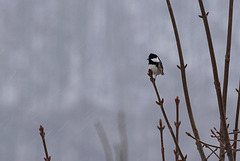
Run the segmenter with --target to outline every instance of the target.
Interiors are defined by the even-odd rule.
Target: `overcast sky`
[[[45,127],[47,146],[53,161],[105,161],[104,151],[96,130],[94,126],[95,122],[101,122],[113,149],[119,145],[120,139],[118,128],[118,112],[121,111],[125,113],[128,140],[129,160],[134,161],[161,161],[159,132],[156,127],[159,119],[162,115],[155,103],[156,97],[152,86],[147,75],[147,58],[150,52],[157,53],[163,63],[165,75],[157,77],[157,83],[161,96],[165,100],[164,105],[172,126],[175,119],[175,105],[174,100],[178,95],[180,99],[180,118],[182,122],[180,129],[180,146],[184,154],[188,154],[188,160],[200,160],[194,141],[185,134],[186,131],[192,133],[185,104],[179,69],[175,66],[179,64],[176,45],[166,2],[158,0],[123,0],[119,1],[107,0],[0,0],[0,130],[0,160],[19,161],[42,161],[44,156],[43,147],[38,129],[40,124]],[[219,127],[219,115],[207,43],[202,20],[198,17],[200,10],[197,1],[171,0],[180,35],[185,63],[188,64],[186,71],[190,97],[195,119],[201,139],[212,144],[218,145],[217,141],[210,137],[212,127]],[[223,80],[224,58],[226,46],[228,2],[223,0],[204,0],[205,8],[209,13],[208,18],[211,30],[221,84]],[[239,65],[240,57],[240,20],[239,1],[236,0],[234,9],[233,30],[228,95],[227,120],[230,125],[229,130],[233,130],[237,98],[236,90],[240,75]],[[166,160],[173,160],[173,153],[174,145],[167,128],[164,132]],[[210,160],[217,160],[214,155]],[[205,150],[207,155],[210,150]]]

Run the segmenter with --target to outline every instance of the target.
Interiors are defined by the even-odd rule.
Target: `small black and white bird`
[[[162,62],[161,61],[157,55],[152,53],[151,53],[148,58],[147,60],[149,61],[148,65],[148,69],[150,69],[155,76],[159,75],[161,75],[159,74],[164,75]]]

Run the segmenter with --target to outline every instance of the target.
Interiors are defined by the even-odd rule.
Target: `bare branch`
[[[179,121],[179,105],[180,101],[178,95],[175,99],[176,107],[176,122],[174,122],[176,129],[176,138],[178,143],[179,141],[178,142],[179,139],[179,127],[181,123],[181,121]],[[176,146],[175,153],[175,160],[178,161],[179,156],[178,151]]]
[[[232,134],[240,133],[239,128],[236,132],[235,129],[233,132],[229,132],[229,135]]]
[[[238,133],[239,131],[238,127],[239,117],[240,101],[240,91],[239,93],[240,87],[240,79],[239,82],[239,86],[238,90],[236,90],[238,93],[237,108],[236,109],[235,124],[235,129],[232,131],[236,132],[234,135],[234,141],[235,139],[233,149],[237,149],[237,145],[236,141],[238,137]],[[234,151],[233,154],[235,161],[236,159],[236,151]]]
[[[223,107],[226,117],[226,113],[227,95],[228,84],[229,70],[230,56],[231,46],[232,28],[233,10],[233,0],[229,0],[229,7],[228,24],[227,41],[226,51],[225,58],[224,76],[223,87]],[[220,151],[220,155],[223,160],[224,160],[224,154],[223,156],[224,151],[222,148]],[[221,120],[220,126],[220,130],[221,134],[223,130],[222,127],[225,126],[221,124],[223,124]],[[221,139],[223,141],[224,141],[222,137]]]
[[[226,114],[227,95],[228,82],[229,72],[230,55],[231,48],[231,44],[232,30],[233,11],[233,0],[229,0],[229,10],[228,21],[228,25],[227,42],[226,50],[225,61],[224,75],[223,92],[223,106]]]
[[[153,78],[153,74],[151,70],[149,68],[148,74],[153,85],[158,99],[158,103],[157,101],[155,102],[159,105],[163,115],[166,122],[171,135],[173,140],[175,144],[175,145],[179,151],[180,156],[182,160],[182,161],[186,161],[186,160],[182,153],[178,144],[175,136],[171,126],[170,124],[163,105],[164,100],[160,98],[160,96],[158,90],[156,86],[155,79]]]
[[[163,138],[163,131],[165,127],[165,126],[162,125],[162,121],[160,118],[159,122],[159,126],[156,127],[159,129],[160,133],[161,143],[161,147],[162,161],[165,161],[164,147]]]
[[[189,95],[188,90],[186,77],[185,70],[187,65],[184,64],[184,61],[181,46],[180,40],[179,36],[175,19],[174,15],[170,1],[171,0],[166,0],[170,16],[172,23],[175,36],[178,52],[180,64],[181,65],[177,67],[181,70],[182,83],[184,92],[184,93],[186,104],[187,109],[189,117],[189,118],[194,136],[200,140],[200,137],[195,123],[192,111]],[[196,145],[202,160],[206,160],[206,157],[203,150],[202,145],[198,142],[196,142]]]
[[[210,155],[215,154],[214,151],[215,153],[218,149],[219,148],[214,148],[216,149],[214,150],[207,156],[207,160],[212,156]]]
[[[225,145],[226,143],[226,147],[227,155],[229,159],[229,161],[233,161],[232,149],[229,138],[228,133],[225,114],[223,106],[223,104],[221,92],[220,81],[219,83],[218,73],[215,56],[210,30],[208,23],[207,17],[204,6],[202,0],[198,0],[200,8],[202,15],[202,17],[206,33],[209,49],[211,60],[213,73],[215,88],[217,96],[218,103],[219,109],[220,117],[222,124],[221,123],[222,132],[220,138],[221,136],[224,140]],[[221,155],[220,157],[222,157]]]
[[[211,131],[214,137],[216,137],[222,147],[225,148],[225,146],[222,142],[219,136],[218,137],[212,129],[211,130]]]
[[[44,128],[41,124],[39,130],[40,131],[40,135],[42,139],[45,153],[46,157],[43,159],[46,161],[50,161],[51,160],[51,156],[48,155],[47,146],[46,147],[45,135]]]
[[[204,142],[196,138],[190,134],[191,133],[186,132],[187,135],[197,141],[201,143],[205,146],[208,146],[220,149],[220,147],[218,146],[212,145]]]
[[[212,148],[207,145],[206,146],[205,144],[206,148],[210,149],[213,154],[215,154],[216,158],[217,157],[220,161],[221,159],[217,154],[215,151],[217,150],[215,149],[216,150],[212,150]]]

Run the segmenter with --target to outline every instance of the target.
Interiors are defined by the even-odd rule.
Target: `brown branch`
[[[217,154],[215,151],[217,150],[212,150],[212,148],[207,145],[206,146],[205,144],[206,148],[210,149],[213,154],[215,154],[216,158],[217,157],[220,161],[221,159]]]
[[[45,135],[44,128],[41,124],[39,130],[40,131],[40,135],[42,139],[43,144],[46,157],[44,157],[44,160],[46,161],[50,161],[51,160],[51,156],[48,155],[47,146],[46,147]]]
[[[238,134],[240,133],[239,129],[236,131],[230,132],[228,133],[229,135]],[[216,132],[217,134],[221,134],[217,131]],[[212,135],[211,135],[211,137],[216,137]]]
[[[217,155],[213,152],[215,152],[219,149],[218,148],[214,148],[216,149],[214,150],[208,155],[206,159],[208,160],[212,154],[213,154]]]
[[[236,141],[238,137],[238,133],[237,132],[239,132],[238,126],[239,116],[240,102],[240,91],[239,93],[240,89],[240,79],[239,81],[239,86],[238,91],[236,88],[236,90],[238,93],[237,108],[236,109],[235,124],[235,128],[236,129],[232,130],[236,132],[234,135],[234,141],[235,139],[233,149],[237,149],[237,142]],[[235,151],[233,152],[234,160],[236,161],[236,152]]]
[[[218,141],[223,148],[226,146],[222,143],[222,142],[219,136],[218,137],[215,133],[211,128],[211,131],[214,137],[217,138]]]
[[[229,10],[228,21],[228,25],[227,42],[226,50],[225,61],[224,75],[223,92],[223,106],[226,114],[227,93],[228,84],[229,70],[230,57],[231,45],[232,29],[233,12],[233,2],[234,2],[233,0],[229,0]]]
[[[166,0],[170,16],[172,23],[175,36],[178,52],[180,64],[181,65],[177,67],[181,70],[182,83],[184,92],[184,93],[186,105],[189,117],[189,118],[194,136],[200,140],[200,137],[195,123],[193,114],[191,105],[188,90],[186,77],[185,70],[186,66],[187,68],[187,63],[185,66],[184,61],[181,46],[180,40],[179,36],[175,19],[173,11],[171,5],[170,0]],[[200,156],[202,160],[206,160],[206,157],[201,144],[198,142],[196,142],[196,145],[199,152]]]
[[[151,70],[149,68],[148,74],[155,90],[158,100],[158,101],[155,102],[159,105],[163,115],[166,122],[171,135],[176,147],[177,147],[178,150],[181,158],[183,160],[181,161],[186,161],[185,157],[184,157],[178,144],[175,136],[171,126],[170,124],[167,116],[163,105],[164,99],[161,99],[158,91],[156,86],[155,79],[154,77],[153,79],[153,74]]]
[[[216,128],[215,126],[214,129],[216,132],[216,133],[220,135],[220,133]]]
[[[236,151],[236,152],[240,151],[240,149],[235,149],[232,151]]]
[[[239,129],[236,131],[231,132],[227,133],[230,135],[231,134],[236,134],[240,133]]]
[[[235,142],[240,142],[240,140],[236,139],[238,140],[232,139],[229,140],[234,142],[233,145],[235,145]]]
[[[220,147],[218,146],[212,145],[204,142],[196,138],[190,134],[191,133],[186,132],[187,135],[197,141],[201,143],[205,146],[206,146],[206,145],[211,147],[220,149]]]
[[[223,106],[223,104],[221,92],[220,81],[219,83],[218,72],[216,62],[212,40],[208,23],[207,17],[204,6],[202,0],[198,0],[201,12],[204,25],[206,33],[209,49],[211,60],[213,73],[215,88],[217,96],[219,110],[221,122],[222,122],[221,127],[222,125],[222,135],[219,137],[221,137],[225,140],[222,141],[226,144],[227,157],[228,155],[229,161],[233,161],[232,149],[229,138],[228,133],[225,114]]]
[[[165,126],[162,125],[162,121],[160,118],[159,122],[159,126],[156,127],[158,128],[160,132],[161,146],[161,147],[162,161],[165,161],[164,147],[163,138],[163,131],[165,127]]]
[[[95,125],[95,127],[101,142],[105,153],[106,161],[113,161],[113,157],[112,150],[107,137],[105,132],[103,128],[101,123],[99,122],[98,121]]]
[[[181,123],[181,121],[179,121],[179,105],[180,101],[178,95],[175,99],[176,107],[176,121],[174,122],[176,129],[176,137],[178,143],[179,141],[179,127]],[[175,160],[178,161],[179,156],[177,148],[176,148],[174,152],[175,154]]]
[[[227,95],[228,84],[229,72],[230,54],[231,49],[231,45],[232,29],[233,10],[233,0],[229,0],[229,7],[228,24],[227,42],[226,50],[225,59],[224,76],[223,87],[223,107],[226,117],[226,113]],[[224,151],[222,148],[220,151],[220,156],[222,156],[221,158],[224,160],[225,155],[223,155]],[[220,132],[224,131],[223,130],[222,127],[225,126],[221,124],[223,124],[221,120],[220,127]],[[223,141],[224,141],[222,137],[221,139]]]

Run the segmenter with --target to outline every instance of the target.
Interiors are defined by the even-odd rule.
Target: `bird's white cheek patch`
[[[150,60],[154,61],[152,62],[160,62],[159,58],[157,57]]]

